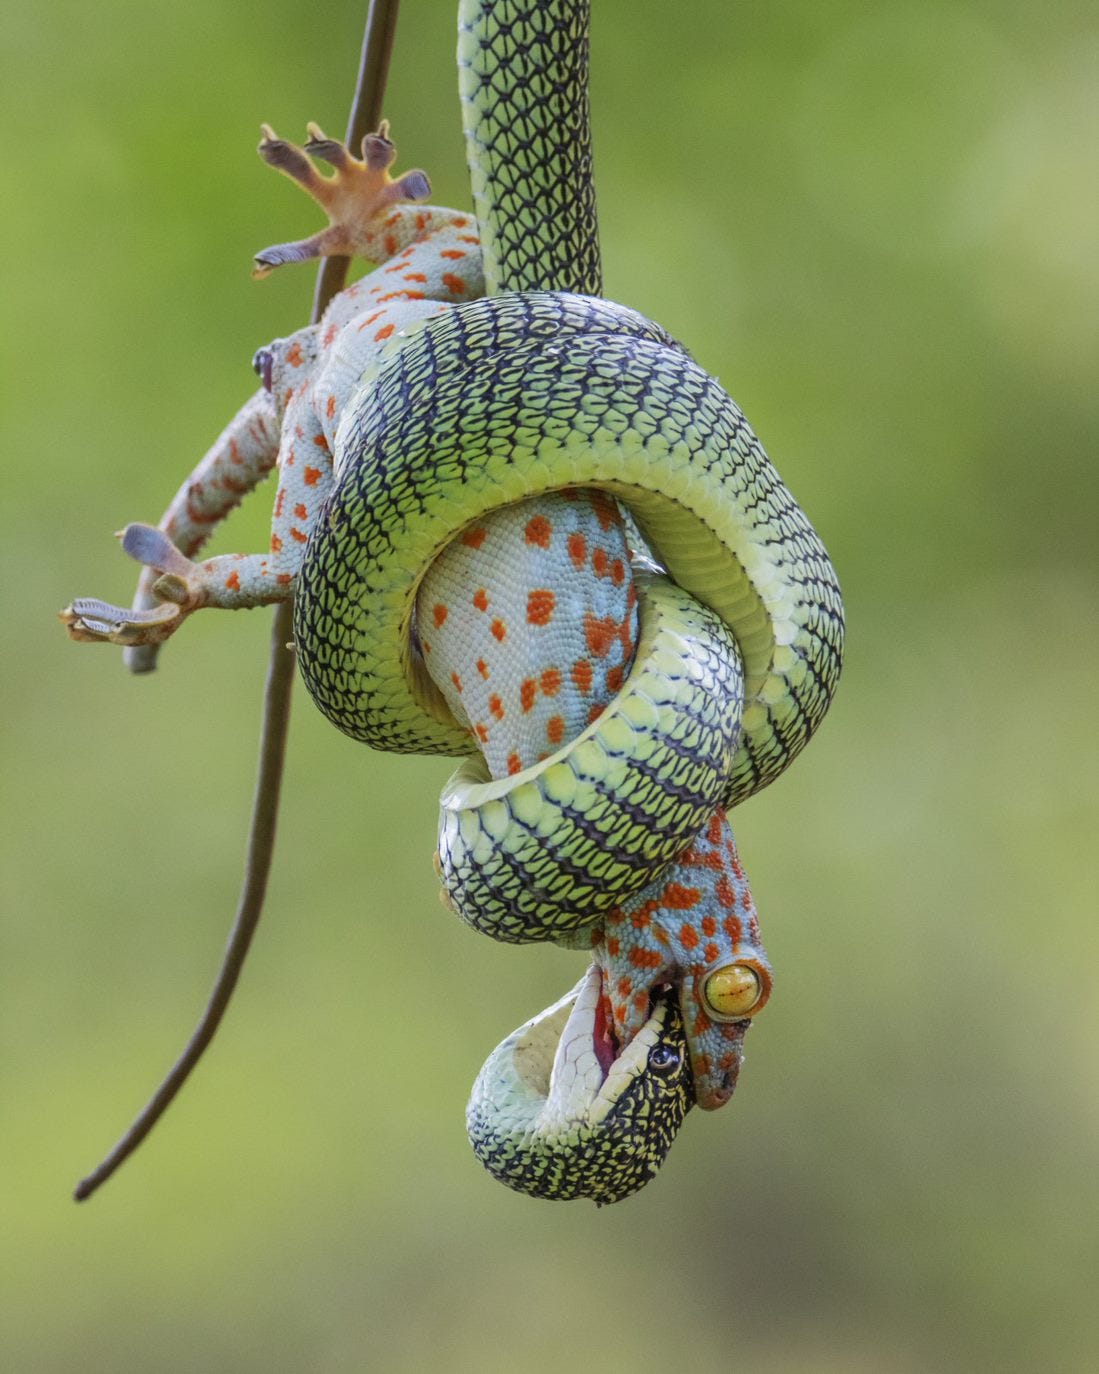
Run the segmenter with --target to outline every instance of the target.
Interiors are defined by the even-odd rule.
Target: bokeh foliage
[[[362,7],[62,0],[5,10],[3,438],[5,587],[0,1265],[0,1356],[16,1370],[628,1370],[690,1365],[778,1374],[1095,1368],[1096,1170],[1095,698],[1096,38],[1093,8],[1069,0],[596,4],[593,101],[608,294],[648,311],[680,336],[740,401],[831,549],[849,598],[850,648],[845,680],[827,727],[791,773],[734,818],[779,980],[733,1105],[689,1120],[658,1182],[618,1209],[545,1206],[507,1193],[480,1172],[464,1144],[461,1110],[475,1070],[496,1041],[575,978],[576,955],[502,948],[464,931],[437,906],[429,860],[443,763],[371,756],[335,734],[298,694],[281,842],[265,929],[220,1043],[155,1138],[98,1199],[77,1211],[67,1188],[114,1138],[178,1047],[204,996],[235,898],[250,791],[268,615],[202,617],[171,644],[154,679],[128,680],[114,651],[71,647],[50,617],[74,594],[127,597],[133,574],[108,536],[128,519],[151,519],[252,384],[251,352],[305,317],[311,272],[248,281],[252,250],[318,227],[312,207],[252,154],[260,118],[297,137],[310,117],[341,132],[355,66]],[[429,169],[439,202],[466,204],[449,3],[405,4],[388,104],[403,163]],[[262,546],[267,493],[234,518],[218,550]]]

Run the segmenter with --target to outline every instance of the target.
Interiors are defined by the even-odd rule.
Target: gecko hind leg
[[[389,138],[389,122],[383,121],[378,130],[362,139],[362,160],[353,156],[344,143],[328,137],[314,122],[307,125],[308,140],[303,149],[278,137],[270,125],[261,125],[263,137],[257,149],[264,161],[297,182],[324,210],[329,220],[328,227],[308,239],[270,246],[254,256],[253,277],[264,277],[276,266],[326,255],[355,256],[365,244],[367,226],[383,209],[402,201],[422,201],[430,195],[430,183],[425,173],[417,169],[394,180],[388,171],[396,157],[396,147]],[[322,176],[311,160],[312,156],[333,166],[333,176]]]

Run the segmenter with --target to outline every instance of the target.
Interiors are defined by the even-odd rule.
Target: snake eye
[[[770,993],[770,980],[763,970],[746,963],[732,963],[714,970],[707,976],[702,989],[702,997],[707,1013],[716,1021],[730,1021],[742,1019],[761,1009]]]
[[[252,361],[253,369],[261,379],[264,390],[270,394],[272,387],[273,352],[271,348],[265,346],[256,351]]]
[[[659,1076],[667,1078],[677,1070],[681,1062],[679,1054],[667,1045],[658,1044],[650,1050],[647,1061],[649,1069]]]

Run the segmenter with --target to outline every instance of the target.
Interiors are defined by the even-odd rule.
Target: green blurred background
[[[264,929],[220,1042],[156,1136],[97,1199],[78,1210],[67,1192],[123,1128],[180,1046],[205,996],[235,902],[252,782],[269,613],[201,617],[170,645],[154,678],[128,679],[116,650],[70,646],[52,617],[75,594],[127,599],[133,575],[109,534],[130,519],[155,519],[181,478],[252,386],[252,350],[305,319],[314,279],[308,268],[250,282],[252,251],[319,227],[313,207],[253,154],[260,119],[298,138],[308,118],[342,132],[356,65],[362,5],[59,3],[4,12],[3,431],[4,769],[0,1129],[0,1364],[15,1371],[657,1370],[814,1371],[1093,1370],[1099,1360],[1095,872],[1095,678],[1096,52],[1094,9],[1079,2],[596,3],[593,105],[608,294],[664,322],[737,397],[828,545],[845,584],[851,637],[845,679],[828,723],[797,768],[735,816],[779,982],[731,1107],[691,1117],[657,1182],[611,1210],[535,1203],[493,1184],[467,1151],[461,1113],[474,1073],[495,1042],[575,979],[578,955],[492,946],[440,911],[431,866],[437,792],[449,764],[372,755],[334,733],[298,693],[278,859]],[[468,204],[455,92],[451,5],[405,3],[387,106],[404,165],[429,169],[439,203]],[[263,545],[270,497],[262,492],[216,542],[220,551]]]

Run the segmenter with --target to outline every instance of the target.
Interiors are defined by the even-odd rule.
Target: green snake
[[[469,734],[426,669],[416,599],[436,556],[494,511],[563,491],[597,488],[623,504],[671,581],[641,582],[640,648],[622,693],[599,718],[550,757],[494,780],[480,759],[462,765],[443,796],[440,848],[442,879],[450,903],[467,922],[499,939],[522,941],[561,938],[622,907],[690,843],[716,804],[739,802],[775,778],[808,740],[829,705],[840,667],[843,620],[838,582],[823,547],[734,403],[666,332],[627,308],[601,300],[586,98],[587,6],[529,2],[461,6],[459,50],[460,87],[488,296],[403,329],[366,371],[337,435],[337,482],[320,532],[310,540],[298,584],[295,635],[303,677],[316,704],[341,730],[374,746],[402,751],[469,755]],[[482,1162],[513,1186],[545,1196],[592,1195],[609,1201],[641,1185],[634,1174],[615,1185],[591,1162],[601,1151],[659,1162],[685,1111],[683,1093],[644,1091],[656,1081],[642,1064],[629,1084],[657,1127],[645,1144],[597,1098],[563,1133],[547,1121],[557,1093],[518,1072],[514,1036],[490,1059],[474,1093],[469,1128]],[[548,1047],[575,995],[515,1035]],[[682,1041],[682,1033],[664,1001],[645,1024],[650,1040]]]

